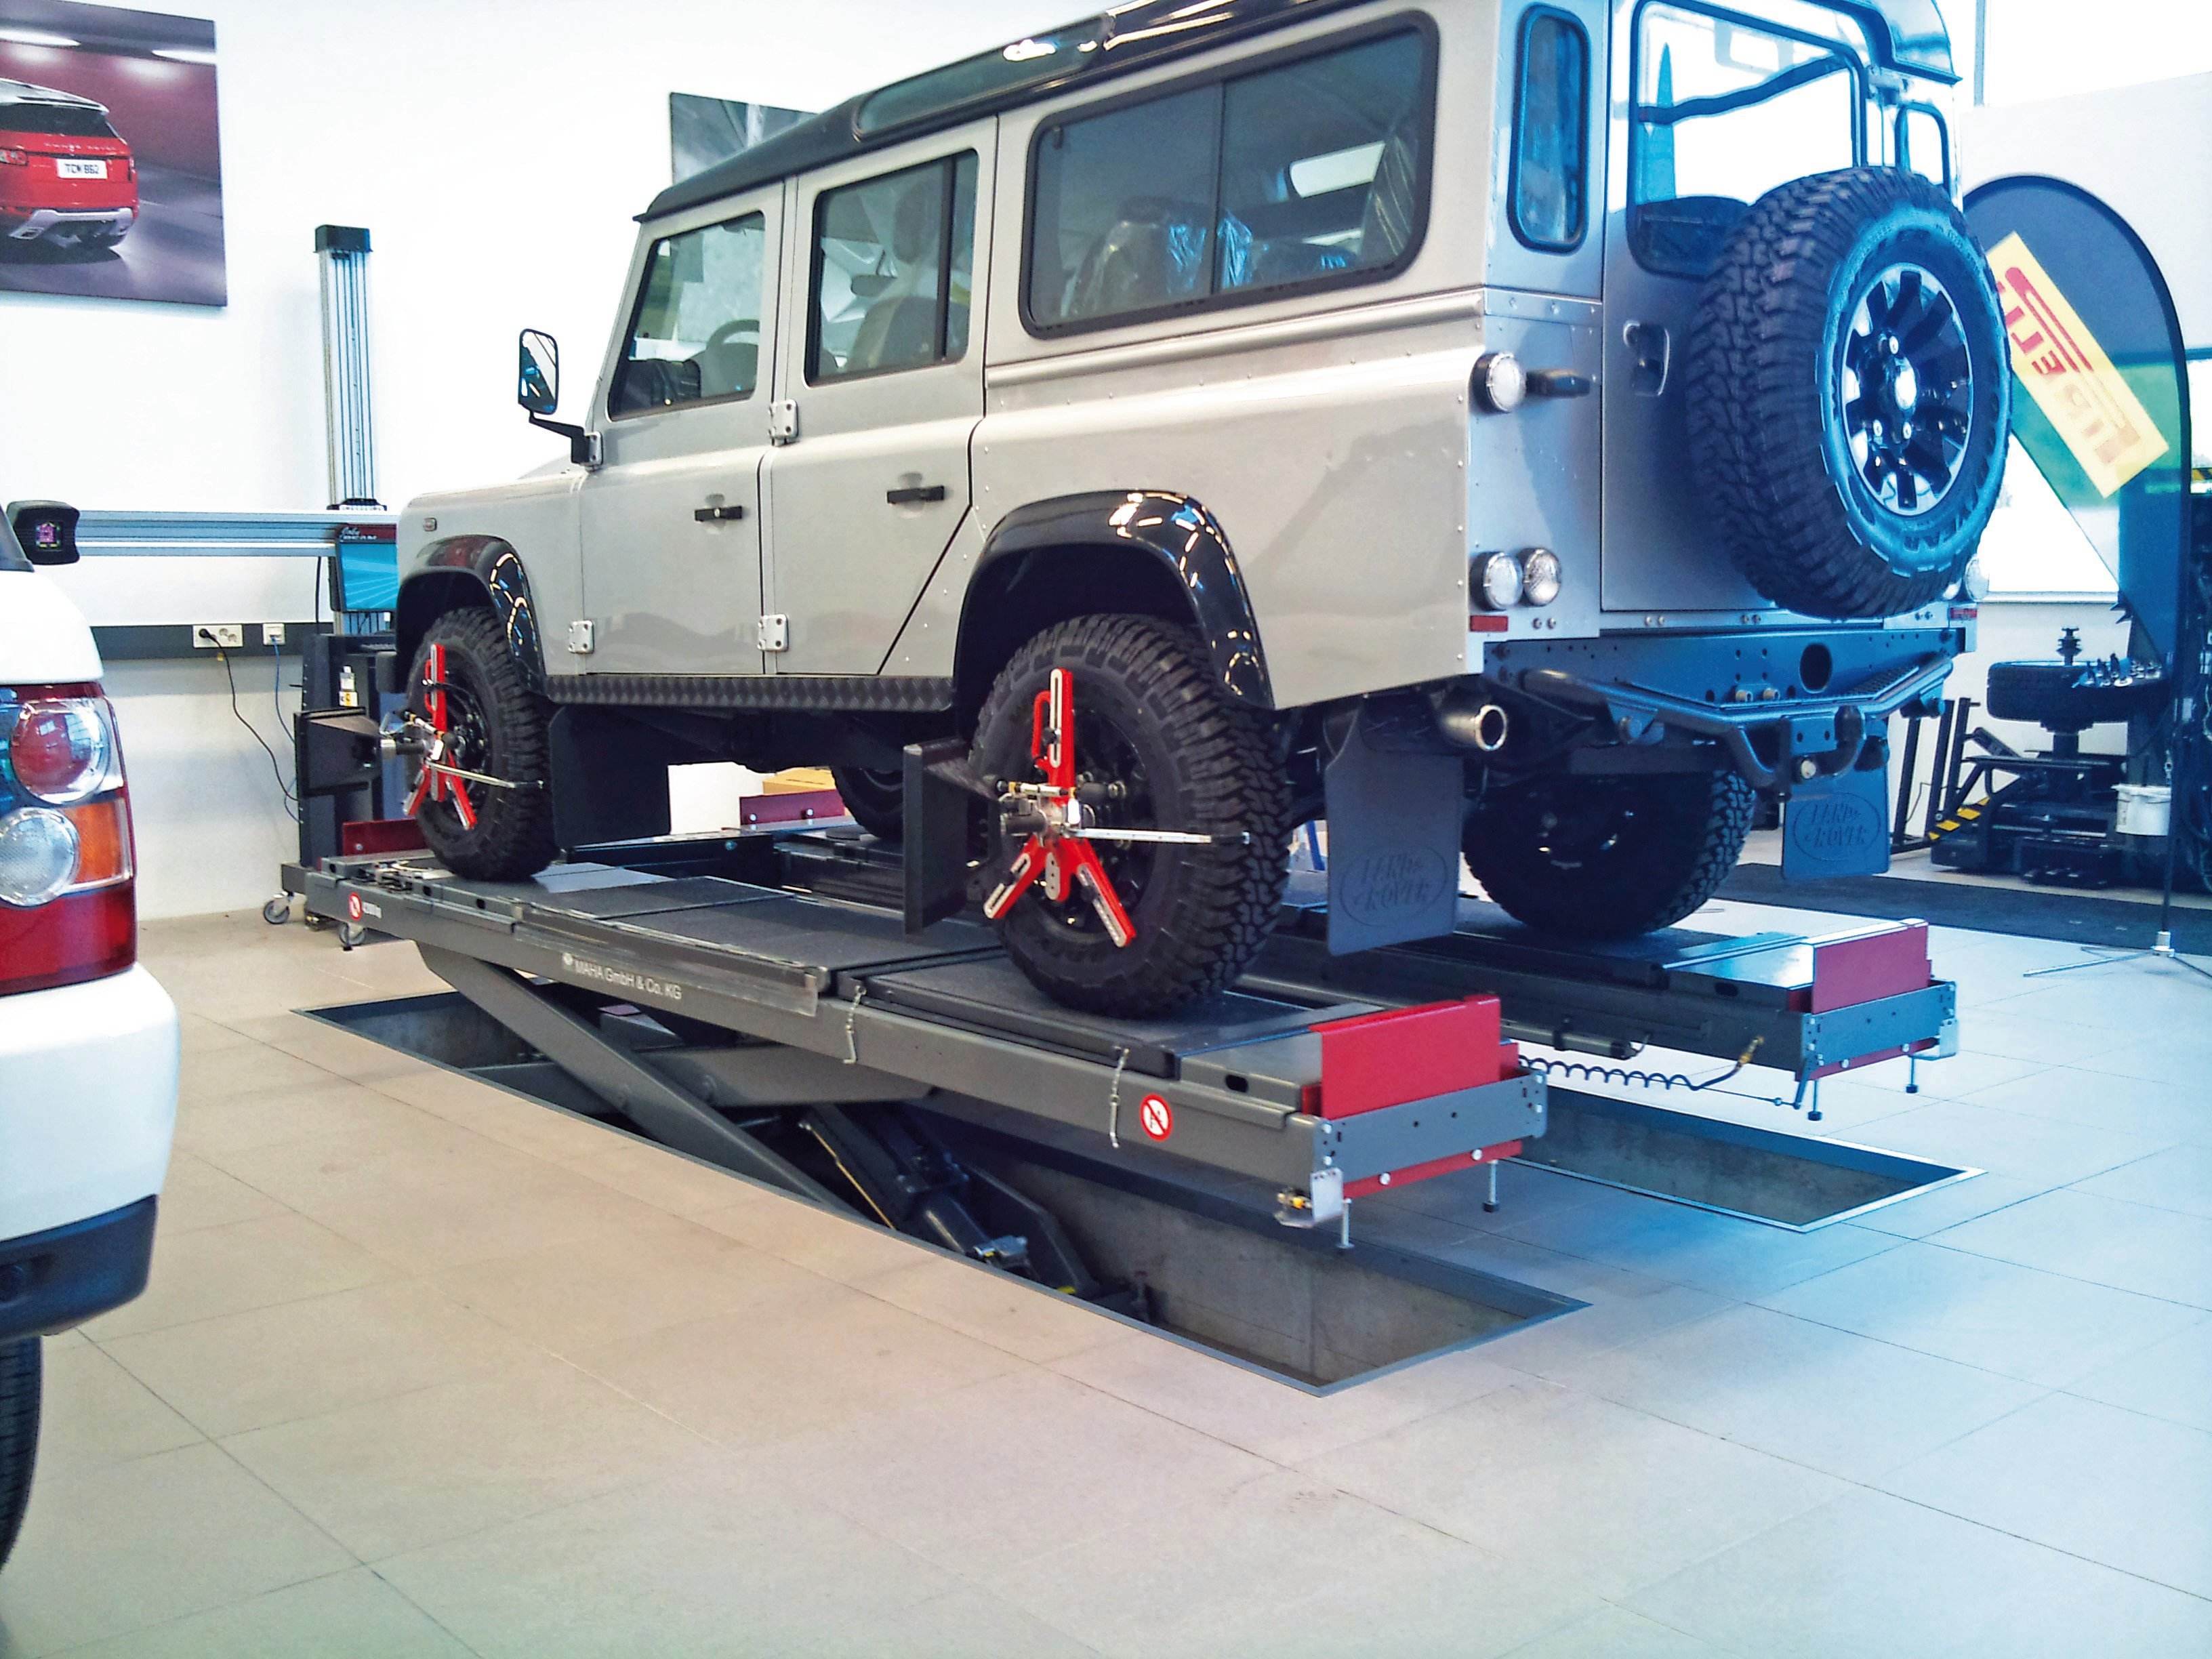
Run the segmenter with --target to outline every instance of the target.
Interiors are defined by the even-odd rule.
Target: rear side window
[[[1428,171],[1430,53],[1425,33],[1404,31],[1041,128],[1034,156],[1025,310],[1032,329],[1071,328],[1316,284],[1389,274],[1413,255],[1425,221]]]
[[[1637,258],[1649,269],[1691,277],[1705,276],[1729,233],[1751,204],[1767,191],[1794,178],[1859,165],[1863,155],[1863,94],[1854,60],[1829,42],[1729,20],[1683,5],[1646,3],[1638,13],[1631,120],[1629,242]]]
[[[100,110],[85,106],[31,103],[0,104],[0,132],[112,139],[118,136]]]
[[[1539,9],[1527,13],[1521,35],[1514,121],[1510,218],[1516,234],[1526,246],[1542,251],[1564,252],[1580,245],[1586,226],[1586,152],[1590,51],[1587,35],[1578,21],[1562,13]]]
[[[817,201],[809,379],[813,383],[918,368],[962,358],[967,349],[971,306],[976,155],[968,153],[822,193]]]
[[[614,416],[750,398],[758,386],[766,246],[764,216],[756,213],[659,240],[653,245],[623,359],[617,367],[609,399]]]

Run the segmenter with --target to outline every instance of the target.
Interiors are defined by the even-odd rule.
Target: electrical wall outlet
[[[195,648],[210,648],[243,649],[243,624],[195,624],[192,632],[192,641]]]
[[[262,642],[265,646],[281,646],[285,642],[286,634],[285,623],[264,623],[261,626]]]

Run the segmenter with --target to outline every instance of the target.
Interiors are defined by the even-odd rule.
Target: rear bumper
[[[179,1026],[175,1006],[149,973],[137,967],[80,984],[0,997],[0,1243],[36,1234],[117,1210],[160,1191],[169,1157],[178,1088]]]
[[[119,237],[128,233],[137,216],[135,207],[118,207],[111,209],[39,209],[0,210],[0,224],[5,224],[7,237],[18,240],[34,240],[51,235],[76,235],[99,234]]]
[[[0,1342],[62,1331],[132,1300],[143,1291],[147,1281],[155,1232],[157,1200],[150,1195],[118,1210],[37,1234],[0,1242]]]

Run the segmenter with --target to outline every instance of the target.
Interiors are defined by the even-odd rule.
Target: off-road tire
[[[465,830],[450,802],[425,799],[416,817],[425,840],[446,866],[460,875],[482,879],[524,879],[545,867],[557,854],[550,788],[548,728],[550,708],[510,653],[501,624],[489,610],[468,608],[446,612],[431,623],[417,648],[408,680],[411,707],[422,714],[422,678],[432,647],[446,646],[447,680],[472,698],[482,711],[489,751],[469,769],[536,787],[509,790],[469,785],[477,825]]]
[[[1211,845],[1160,845],[1149,852],[1148,874],[1130,908],[1135,938],[1118,949],[1100,932],[1078,933],[1033,888],[999,924],[1009,956],[1039,989],[1068,1006],[1111,1016],[1141,1018],[1170,1012],[1228,988],[1247,967],[1273,927],[1286,881],[1289,787],[1267,717],[1225,698],[1201,642],[1190,629],[1138,615],[1090,615],[1057,624],[1024,644],[999,677],[979,715],[972,754],[975,771],[988,779],[1033,781],[1036,775],[1030,756],[1033,702],[1055,666],[1072,670],[1079,734],[1091,708],[1112,720],[1141,760],[1151,799],[1151,823],[1125,826],[1191,830],[1221,837]],[[1085,769],[1085,745],[1078,741],[1077,767]]]
[[[840,766],[830,768],[834,784],[847,812],[868,833],[888,843],[899,844],[903,839],[903,772]]]
[[[4,1566],[19,1534],[27,1506],[35,1466],[40,1419],[42,1361],[40,1340],[34,1337],[0,1343],[0,1568]]]
[[[1899,616],[1939,599],[1959,580],[1996,504],[2008,435],[2010,372],[2001,309],[1988,264],[1957,208],[1936,185],[1899,169],[1855,168],[1794,179],[1764,196],[1734,228],[1704,288],[1686,343],[1685,392],[1692,465],[1729,552],[1752,586],[1773,603],[1807,615],[1840,619]],[[1956,316],[1970,377],[1957,402],[1970,419],[1948,489],[1915,516],[1882,501],[1853,457],[1842,394],[1845,348],[1856,306],[1886,270],[1914,265],[1938,278]]]
[[[1752,823],[1759,797],[1733,772],[1615,777],[1558,776],[1485,795],[1472,803],[1462,842],[1470,869],[1492,900],[1517,920],[1540,932],[1579,939],[1630,938],[1671,926],[1709,902],[1735,865]],[[1615,838],[1600,848],[1569,847],[1577,822],[1613,825]]]

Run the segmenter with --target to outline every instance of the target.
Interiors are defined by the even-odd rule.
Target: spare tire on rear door
[[[2002,319],[1990,269],[1957,208],[1936,185],[1899,169],[1856,168],[1797,179],[1768,193],[1737,223],[1706,283],[1688,340],[1686,387],[1692,457],[1732,556],[1753,585],[1772,603],[1809,615],[1838,619],[1898,616],[1941,598],[1960,578],[1996,503],[2008,441],[2010,370]]]

